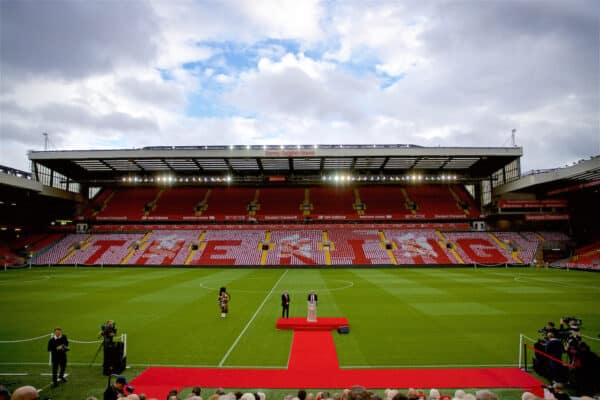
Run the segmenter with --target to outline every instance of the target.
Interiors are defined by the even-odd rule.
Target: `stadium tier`
[[[113,220],[139,221],[146,220],[251,221],[271,221],[314,220],[318,221],[337,220],[451,220],[480,218],[480,213],[472,197],[460,185],[439,185],[405,186],[395,185],[391,186],[335,187],[305,187],[299,188],[277,187],[264,187],[256,188],[236,187],[222,188],[185,187],[164,189],[152,188],[124,188],[113,191],[109,190],[102,191],[82,214],[78,220],[106,221]]]
[[[158,229],[142,233],[113,233],[71,234],[58,241],[55,245],[35,256],[33,264],[138,265],[311,265],[449,265],[472,264],[531,264],[542,240],[530,241],[515,233],[467,232],[446,231],[431,229],[363,229],[359,227],[316,229],[298,229],[294,226],[274,226],[269,229],[233,229],[226,226],[212,229]]]

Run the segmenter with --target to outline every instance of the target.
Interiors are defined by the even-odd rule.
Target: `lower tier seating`
[[[433,265],[468,264],[528,264],[533,261],[537,249],[542,240],[539,235],[508,232],[493,233],[462,231],[446,232],[433,229],[364,229],[350,228],[296,229],[288,226],[275,229],[235,229],[231,228],[193,229],[156,229],[148,232],[120,233],[69,234],[52,246],[34,257],[33,264],[61,264],[201,265],[364,265],[391,264],[410,265],[429,264]]]
[[[267,254],[266,265],[325,265],[325,254],[318,244],[322,241],[322,230],[282,230],[271,232],[270,243],[272,243]]]

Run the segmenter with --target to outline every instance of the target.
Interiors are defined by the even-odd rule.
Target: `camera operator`
[[[548,332],[546,336],[547,336],[547,340],[545,346],[545,353],[554,358],[549,360],[548,365],[549,379],[556,381],[561,382],[564,380],[563,365],[557,360],[562,360],[562,356],[564,349],[563,345],[560,339],[556,337],[553,332]]]
[[[572,331],[568,337],[565,344],[565,351],[569,359],[569,363],[573,366],[577,357],[578,349],[581,342],[581,337],[578,331]]]
[[[67,382],[64,376],[67,360],[66,352],[70,350],[68,347],[69,343],[67,337],[62,332],[62,328],[56,327],[54,331],[54,334],[48,342],[47,350],[51,353],[53,387],[58,387],[57,372],[60,367],[60,372],[59,377],[62,382]]]
[[[113,320],[108,320],[106,323],[101,325],[101,330],[98,336],[102,336],[104,338],[104,342],[105,344],[112,343],[117,332],[116,324],[115,324]]]

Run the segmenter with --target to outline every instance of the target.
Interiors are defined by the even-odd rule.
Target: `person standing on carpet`
[[[281,298],[282,304],[281,302],[282,308],[282,318],[289,318],[289,310],[290,298],[289,293],[285,289],[282,295],[281,294]]]
[[[316,322],[317,320],[317,313],[318,297],[314,290],[312,290],[309,294],[307,298],[308,304],[308,314],[307,321],[310,322]]]
[[[66,382],[64,375],[67,362],[67,356],[66,354],[69,349],[68,347],[69,343],[67,337],[62,332],[62,328],[56,327],[54,330],[54,334],[49,341],[47,347],[47,351],[51,353],[52,373],[52,378],[53,382],[52,387],[57,387],[58,385],[57,373],[60,367],[60,372],[58,377],[62,382]]]
[[[230,296],[227,292],[225,287],[221,287],[220,289],[218,302],[221,310],[221,317],[224,318],[227,316],[228,310],[228,304],[230,300]]]

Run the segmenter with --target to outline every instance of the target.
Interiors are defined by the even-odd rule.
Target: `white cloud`
[[[2,21],[0,95],[0,156],[5,164],[27,169],[26,149],[42,145],[41,132],[48,131],[55,148],[140,147],[146,145],[280,143],[413,143],[423,145],[499,146],[506,142],[512,128],[517,128],[518,143],[525,145],[524,169],[550,167],[600,152],[599,6],[593,1],[547,1],[543,7],[534,2],[389,2],[245,1],[219,1],[135,2],[122,7],[111,3],[94,4],[67,2],[40,7],[21,2],[0,2]],[[227,111],[223,116],[187,114],[195,106]],[[196,63],[193,69],[183,67],[183,63]]]

